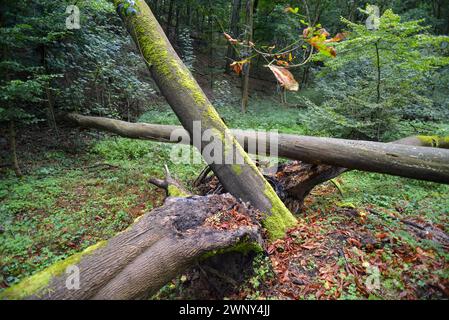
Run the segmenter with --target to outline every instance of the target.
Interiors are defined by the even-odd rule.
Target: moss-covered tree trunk
[[[249,202],[265,214],[263,222],[271,238],[277,238],[282,237],[287,229],[296,223],[296,219],[285,206],[228,129],[198,84],[189,71],[179,58],[147,4],[143,0],[136,1],[134,14],[126,14],[122,8],[124,1],[120,0],[112,1],[118,10],[128,29],[149,66],[152,76],[185,129],[189,132],[191,139],[193,135],[195,122],[201,124],[201,135],[206,131],[212,132],[213,140],[221,142],[221,159],[227,159],[233,155],[237,159],[242,159],[242,164],[224,164],[214,161],[206,160],[223,185],[237,198]],[[197,147],[202,151],[210,142],[202,141]],[[125,10],[129,13],[133,10]]]

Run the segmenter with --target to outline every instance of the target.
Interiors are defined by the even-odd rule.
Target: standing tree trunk
[[[224,186],[238,199],[249,202],[263,213],[263,223],[271,239],[283,237],[286,231],[296,223],[296,219],[279,198],[271,186],[266,180],[224,123],[221,118],[187,68],[182,62],[174,50],[147,4],[143,1],[137,1],[136,6],[138,14],[122,17],[149,66],[153,78],[185,129],[187,130],[196,147],[202,152],[206,161]],[[214,159],[203,152],[206,147],[210,147],[211,139],[214,144]],[[210,139],[204,142],[202,138],[204,133],[209,134]],[[114,0],[115,6],[121,5],[122,1]]]
[[[376,98],[377,104],[379,104],[381,99],[381,87],[380,89],[381,83],[381,71],[379,45],[379,41],[375,43],[376,55],[376,61],[377,79],[377,85],[376,89],[377,93],[377,97]]]
[[[213,63],[214,51],[214,27],[213,14],[212,10],[213,8],[211,3],[209,0],[208,5],[208,26],[209,32],[208,55],[209,55],[208,59],[209,79],[210,87],[213,91],[214,81],[214,74],[215,72]]]
[[[158,16],[159,10],[159,0],[154,0],[152,1],[153,5],[153,12],[154,12],[156,16]]]
[[[45,85],[45,95],[44,100],[47,100],[47,107],[48,105],[47,114],[47,120],[49,127],[53,129],[58,137],[60,135],[59,134],[56,122],[55,115],[54,104],[54,100],[52,95],[50,82]],[[45,72],[45,74],[50,74],[50,70],[49,70],[46,57],[47,53],[46,45],[41,45],[40,50],[41,48],[41,56],[42,64],[44,68]]]
[[[254,14],[256,14],[258,9],[259,4],[259,0],[254,0],[253,13]]]
[[[241,6],[241,0],[233,0],[231,12],[230,25],[230,35],[234,38],[238,38],[240,30],[239,29],[240,16]],[[235,60],[236,58],[236,53],[234,48],[232,44],[230,43],[229,42],[225,60],[226,58],[225,72],[228,73],[230,72],[230,62]]]
[[[186,10],[185,15],[186,13],[185,19],[185,23],[190,29],[192,26],[192,10],[191,5],[188,4],[185,6]]]
[[[245,43],[247,47],[246,51],[244,55],[243,59],[248,59],[251,55],[251,44],[253,40],[253,0],[247,0],[246,5],[246,21],[245,26],[246,30],[245,35],[246,33],[246,38]],[[242,83],[242,100],[241,105],[243,113],[246,113],[248,105],[249,97],[249,87],[250,67],[251,65],[249,60],[248,62],[244,64],[242,75],[243,78]]]
[[[169,8],[167,17],[167,21],[166,28],[165,32],[168,38],[170,38],[171,31],[171,27],[173,15],[174,7],[174,0],[170,0],[169,4]]]
[[[181,9],[181,5],[177,5],[176,8],[175,13],[176,11],[175,18],[175,30],[174,39],[178,40],[180,27],[180,19]]]
[[[15,125],[13,120],[11,120],[10,123],[9,127],[10,141],[10,146],[11,158],[12,166],[17,177],[19,177],[19,178],[23,176],[18,162],[16,146],[16,136]]]

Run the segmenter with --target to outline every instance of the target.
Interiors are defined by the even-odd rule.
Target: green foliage
[[[271,99],[260,99],[253,99],[250,103],[247,113],[242,114],[237,111],[237,103],[231,106],[227,100],[223,101],[223,105],[217,107],[217,110],[228,126],[230,128],[264,130],[278,130],[279,132],[288,133],[303,134],[305,130],[298,120],[302,112],[298,109],[292,108],[279,109],[279,103]],[[151,106],[148,111],[142,115],[138,121],[158,124],[181,125],[176,117],[167,104],[162,106]]]
[[[284,133],[325,135],[390,141],[413,133],[449,136],[449,51],[448,37],[434,34],[449,34],[449,7],[441,5],[445,0],[425,1],[373,0],[383,13],[379,30],[367,30],[364,24],[366,14],[356,9],[365,5],[367,1],[309,0],[307,9],[301,0],[260,0],[255,15],[255,42],[284,48],[297,41],[310,18],[334,34],[347,27],[351,32],[349,38],[337,46],[337,59],[316,55],[325,61],[313,63],[312,86],[291,100],[308,109],[282,108],[268,97],[252,99],[248,112],[244,116],[238,112],[239,94],[230,78],[215,77],[211,83],[214,104],[230,128],[277,130]],[[92,145],[90,153],[71,160],[63,151],[37,152],[25,161],[33,164],[30,175],[20,180],[7,173],[0,181],[0,226],[3,231],[0,238],[0,282],[10,284],[124,229],[140,214],[158,204],[163,196],[147,185],[148,177],[162,177],[164,163],[187,186],[206,164],[173,164],[170,159],[171,145],[146,141],[106,137]],[[145,63],[108,0],[76,1],[81,11],[81,30],[67,30],[65,8],[73,1],[25,0],[5,0],[0,3],[0,45],[0,122],[12,120],[24,126],[33,124],[47,117],[45,110],[53,107],[56,112],[75,111],[86,114],[136,119],[144,112],[154,92]],[[311,215],[337,208],[373,208],[380,213],[368,216],[367,229],[375,230],[379,227],[399,228],[400,223],[391,219],[391,215],[403,218],[418,217],[449,230],[446,212],[449,206],[447,186],[368,173],[348,172],[337,180],[344,193],[321,196],[307,208]],[[201,76],[205,52],[211,52],[208,70],[213,73],[224,64],[222,31],[229,29],[230,1],[174,0],[170,1],[149,1],[182,59],[197,76]],[[268,257],[259,254],[253,266],[254,274],[245,286],[249,298],[263,298],[261,291],[273,275]],[[154,123],[179,124],[178,119],[166,104],[148,109],[139,120]],[[430,248],[448,261],[448,254],[431,240],[418,240],[403,230],[394,231],[394,241],[414,247]],[[400,278],[407,265],[402,264],[403,270],[391,269],[382,286],[387,291],[382,297],[405,290]],[[352,283],[342,295],[342,299],[362,299],[351,275],[343,280]],[[419,286],[425,288],[429,275],[424,269],[412,274]],[[137,15],[132,1],[126,0],[119,9],[121,15]],[[381,259],[390,265],[397,257],[387,243]],[[326,221],[341,223],[342,214],[326,215]],[[305,267],[306,271],[316,272],[318,264],[310,259]],[[186,276],[180,276],[175,285],[186,282]],[[436,272],[449,279],[447,269]],[[294,54],[301,55],[305,49],[301,46]],[[244,7],[239,18],[244,21]],[[314,299],[315,295],[304,297]]]
[[[181,57],[184,63],[190,71],[194,71],[194,64],[196,60],[196,56],[194,50],[194,42],[191,36],[191,29],[187,27],[186,27],[181,30],[177,40],[177,43],[181,51]]]
[[[132,48],[131,41],[112,5],[107,0],[77,1],[81,13],[80,30],[67,30],[65,23],[67,16],[64,9],[72,3],[65,1],[34,0],[30,1],[7,1],[2,5],[2,27],[0,31],[0,42],[2,46],[0,69],[2,75],[0,79],[0,100],[2,104],[0,111],[0,120],[14,120],[26,123],[35,122],[44,118],[53,119],[51,113],[71,111],[108,116],[117,116],[132,117],[135,111],[144,106],[146,100],[154,92],[148,82],[141,81],[139,76],[146,67],[136,50]],[[42,111],[48,108],[47,114]]]
[[[63,110],[79,112],[85,114],[93,114],[105,116],[131,118],[135,116],[136,110],[143,109],[150,96],[155,92],[148,81],[142,81],[142,74],[146,73],[146,66],[137,49],[133,48],[132,41],[123,26],[112,5],[105,0],[101,0],[92,3],[103,4],[100,8],[91,6],[91,1],[84,3],[80,10],[87,13],[81,21],[82,28],[68,38],[66,42],[56,45],[51,52],[51,60],[55,69],[62,69],[64,73],[72,75],[63,88],[57,100]]]
[[[131,160],[140,159],[148,155],[150,151],[148,142],[135,140],[131,139],[121,138],[115,138],[117,139],[105,140],[101,141],[93,147],[93,152],[98,154],[108,160]]]
[[[100,167],[84,168],[85,161],[101,161],[101,158],[92,158],[79,155],[74,159],[69,159],[66,153],[58,153],[58,164],[50,167],[42,166],[33,173],[20,180],[12,176],[3,177],[0,181],[0,224],[4,230],[0,237],[0,279],[6,283],[11,284],[56,262],[84,249],[100,240],[107,239],[124,229],[136,218],[133,214],[151,209],[153,204],[140,197],[153,192],[146,182],[149,176],[147,167],[136,168],[136,163],[125,165],[118,170],[104,170]],[[51,161],[55,155],[34,154],[34,160]],[[143,211],[130,210],[136,207]]]
[[[301,24],[298,18],[292,14],[287,14],[284,12],[285,8],[285,4],[277,4],[273,2],[268,5],[261,8],[262,14],[257,14],[255,21],[256,27],[255,36],[256,42],[266,43],[271,45],[275,45],[280,48],[283,48],[297,41],[298,39],[298,31],[301,27]],[[263,14],[268,12],[271,14]]]
[[[325,67],[319,72],[315,90],[319,91],[325,99],[322,105],[305,98],[303,102],[309,106],[309,113],[302,118],[310,132],[341,137],[380,140],[390,139],[402,125],[400,120],[411,120],[418,121],[435,120],[439,121],[447,119],[447,112],[438,111],[445,104],[434,99],[434,92],[429,92],[426,83],[436,75],[446,75],[445,69],[440,69],[449,64],[449,60],[444,43],[449,42],[449,37],[431,35],[426,32],[428,28],[421,25],[422,21],[411,21],[401,22],[401,18],[388,9],[380,18],[380,26],[378,30],[368,30],[366,26],[342,19],[351,30],[348,40],[336,45],[338,54],[336,59],[325,59]],[[410,126],[419,127],[419,123],[413,122]]]
[[[275,277],[269,257],[267,257],[265,253],[260,253],[254,258],[253,263],[253,269],[254,273],[252,277],[248,281],[246,288],[243,289],[248,292],[247,299],[255,300],[260,299],[260,291],[266,282]]]
[[[2,47],[0,68],[1,72],[0,83],[0,100],[1,104],[0,115],[0,121],[21,121],[27,123],[36,122],[39,118],[31,104],[37,104],[42,100],[44,91],[51,80],[58,76],[47,71],[37,62],[36,55],[31,55],[28,50],[42,48],[52,42],[60,40],[63,34],[58,24],[51,26],[51,19],[57,18],[58,14],[52,13],[47,13],[42,17],[34,17],[30,15],[35,6],[41,5],[43,1],[37,1],[32,5],[24,1],[8,1],[2,5],[2,11],[7,8],[1,15],[2,23],[0,30],[0,43]]]

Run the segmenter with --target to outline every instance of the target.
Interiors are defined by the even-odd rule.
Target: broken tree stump
[[[259,212],[238,201],[229,194],[206,196],[171,197],[167,198],[163,206],[143,215],[131,226],[108,241],[103,241],[28,278],[0,293],[0,299],[136,299],[147,298],[153,295],[164,285],[180,273],[196,262],[217,254],[232,251],[258,251],[263,249]],[[79,289],[71,289],[67,286],[68,276],[66,272],[67,267],[77,267],[79,271]]]

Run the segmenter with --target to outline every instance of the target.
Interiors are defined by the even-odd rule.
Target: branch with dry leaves
[[[224,32],[224,36],[229,43],[234,47],[237,53],[239,47],[250,49],[256,53],[251,56],[243,58],[230,64],[231,69],[240,76],[246,64],[250,64],[255,57],[260,56],[267,62],[266,67],[270,69],[281,87],[286,90],[295,91],[299,91],[299,85],[290,70],[294,68],[299,68],[311,62],[315,54],[320,54],[334,58],[338,55],[335,48],[332,44],[342,41],[346,38],[347,34],[343,33],[339,33],[332,38],[328,31],[319,24],[315,26],[310,21],[306,22],[300,13],[298,8],[287,7],[284,11],[287,14],[292,14],[297,16],[304,27],[302,34],[298,34],[298,40],[284,48],[276,51],[276,46],[261,46],[259,49],[254,42],[248,41],[241,41]]]

